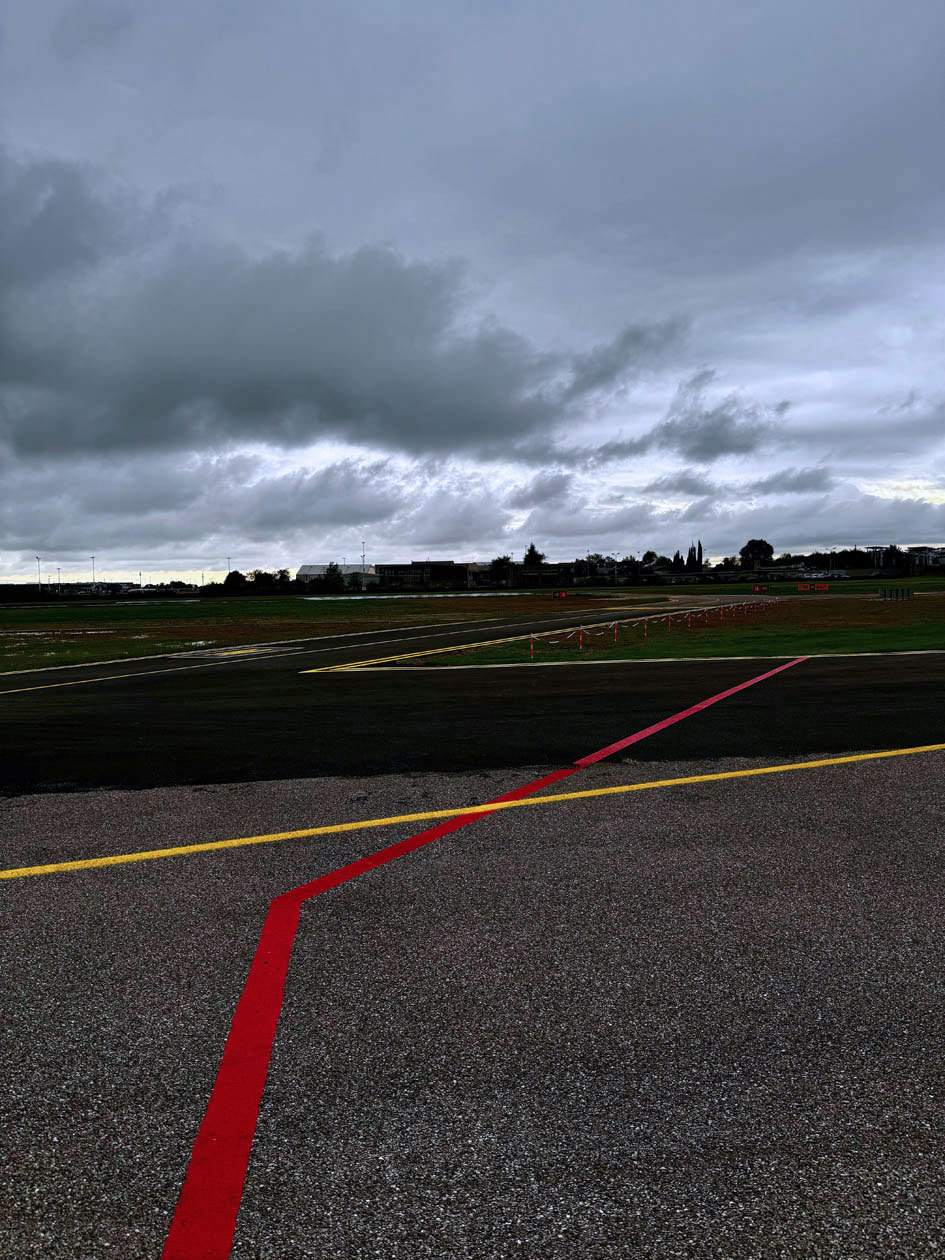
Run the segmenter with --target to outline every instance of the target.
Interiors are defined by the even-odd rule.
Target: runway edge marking
[[[271,901],[246,983],[235,1012],[213,1089],[195,1140],[161,1260],[227,1260],[232,1249],[236,1223],[284,993],[290,959],[303,902],[418,849],[473,822],[483,813],[461,815],[284,893]],[[804,661],[799,657],[722,692],[496,799],[498,803],[531,795],[610,755]]]
[[[452,645],[420,651],[390,655],[365,661],[348,662],[299,671],[300,675],[334,672],[356,672],[393,662],[471,650],[481,647],[488,647],[528,640],[531,633],[517,635],[465,644]],[[651,619],[658,620],[668,615],[680,617],[688,612],[704,611],[702,605],[691,608],[670,609],[648,614]],[[614,621],[609,619],[603,622],[590,622],[583,625],[583,629],[590,630],[613,625]],[[645,614],[637,617],[618,619],[623,624],[637,624],[645,619]],[[536,637],[541,637],[571,628],[571,624],[557,629],[541,630]],[[569,623],[574,622],[569,613]],[[786,654],[782,654],[779,659],[785,659]]]

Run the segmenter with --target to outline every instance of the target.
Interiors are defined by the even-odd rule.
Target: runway
[[[306,673],[315,666],[348,664],[387,653],[479,641],[580,621],[575,613],[541,619],[502,618],[464,626],[346,636],[149,661],[0,676],[0,794],[246,782],[270,779],[492,768],[569,761],[575,748],[589,747],[672,713],[690,696],[731,687],[757,670],[754,660],[596,664],[591,668]],[[696,728],[681,727],[639,749],[639,758],[791,755],[933,743],[938,738],[945,655],[813,658],[794,676],[742,697]]]

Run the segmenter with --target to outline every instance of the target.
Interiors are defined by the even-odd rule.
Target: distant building
[[[945,567],[945,547],[915,546],[909,546],[907,550],[913,562],[922,568],[940,568]]]
[[[509,582],[512,586],[534,587],[572,585],[575,581],[573,562],[556,563],[540,562],[540,564],[527,566],[523,563],[513,562],[510,569]],[[608,570],[607,577],[612,579],[612,570]]]
[[[377,584],[379,579],[374,566],[366,566],[362,569],[361,564],[338,564],[337,568],[347,581],[350,574],[355,574],[363,578],[365,585]],[[298,570],[296,577],[299,582],[306,583],[324,577],[329,564],[309,564],[301,566]]]
[[[380,585],[401,589],[406,588],[429,589],[464,589],[473,585],[473,574],[478,567],[465,563],[458,563],[451,560],[428,560],[396,563],[380,563],[375,566]]]

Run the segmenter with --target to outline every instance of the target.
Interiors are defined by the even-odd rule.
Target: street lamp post
[[[95,556],[93,555],[91,556],[92,576],[92,589],[94,592],[95,586]]]
[[[41,582],[41,558],[37,554],[36,559],[37,563],[38,583],[38,590],[40,597],[42,593]]]

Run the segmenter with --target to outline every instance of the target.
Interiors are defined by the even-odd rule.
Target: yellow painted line
[[[502,638],[429,649],[299,671],[300,675],[327,672],[339,672],[354,671],[398,661],[472,650],[481,647],[490,647],[507,643],[527,641],[533,635],[536,641],[554,635],[582,629],[586,631],[612,627],[615,619],[619,625],[638,624],[645,620],[657,621],[670,617],[678,618],[689,612],[704,612],[706,608],[702,606],[689,608],[664,608],[658,612],[645,612],[632,618],[612,619],[598,623],[574,624]],[[721,605],[713,605],[709,610],[713,611]]]
[[[8,689],[0,691],[0,695],[7,695],[42,690],[85,685],[133,677],[141,677],[156,674],[162,674],[172,672],[181,672],[188,669],[206,668],[218,662],[208,661],[198,665],[172,668],[167,670],[158,670],[136,671],[129,673],[109,675],[93,678],[79,679],[53,683],[37,684],[31,686]]]
[[[422,672],[427,670],[439,672],[510,669],[575,668],[594,666],[617,666],[622,665],[643,666],[657,664],[706,663],[745,661],[773,661],[789,659],[791,652],[779,655],[728,656],[677,657],[669,658],[643,657],[619,657],[546,661],[531,660],[485,664],[429,666],[419,665],[399,667],[395,665],[357,668],[364,672]],[[945,649],[893,650],[886,651],[847,653],[809,653],[804,660],[829,660],[867,657],[880,658],[926,655],[945,655]]]
[[[428,648],[424,650],[341,664],[300,671],[300,674],[315,674],[323,672],[333,672],[354,671],[364,667],[373,666],[395,661],[424,657],[525,640],[529,639],[529,633],[503,638],[438,648]]]
[[[390,662],[471,650],[480,647],[490,647],[506,643],[526,641],[532,636],[532,631],[524,634],[472,643],[467,643],[387,656],[364,661],[352,662],[300,671],[301,674],[313,674],[323,672],[353,671]],[[574,632],[582,628],[586,631],[613,625],[613,619],[604,622],[579,625],[567,625],[534,633],[535,640],[555,634]],[[641,616],[632,621],[643,621]]]
[[[193,659],[196,655],[201,658],[199,663],[162,669],[138,671],[58,682],[35,684],[31,686],[0,690],[0,696],[25,692],[97,683],[129,678],[217,667],[231,662],[221,649],[206,648],[196,652],[167,653],[134,658],[119,658],[110,662],[94,662],[64,666],[51,666],[36,670],[12,671],[0,674],[0,678],[29,673],[66,669],[93,668],[109,664],[123,664],[138,661],[162,659]],[[430,629],[436,632],[432,637],[438,637],[448,631],[437,627],[462,626],[464,622],[431,623],[427,626],[391,627],[385,630],[352,632],[341,635],[314,636],[299,640],[274,641],[272,645],[252,645],[252,650],[268,646],[313,642],[378,634],[391,634],[395,632]],[[336,647],[309,649],[290,648],[284,652],[268,652],[265,659],[275,659],[287,656],[348,650],[348,645],[342,644]],[[315,673],[338,667],[325,667],[325,670],[300,671]],[[500,618],[478,618],[480,622],[496,620]],[[429,649],[421,655],[431,654],[440,649]],[[352,646],[371,647],[370,643]],[[512,640],[495,640],[490,642],[500,642]],[[352,663],[351,668],[357,667],[358,663]],[[400,659],[392,657],[383,659]]]
[[[29,876],[82,870],[247,846],[279,842],[284,840],[342,833],[467,815],[488,814],[499,811],[576,800],[618,795],[669,787],[753,777],[892,758],[945,750],[945,742],[929,745],[774,766],[652,781],[507,801],[413,813],[269,834],[94,858],[1,870],[0,879],[11,879]]]
[[[72,669],[87,669],[165,659],[190,659],[194,657],[202,657],[222,649],[209,646],[194,651],[186,650],[150,654],[134,657],[117,658],[14,670],[0,671],[0,679],[27,674],[44,673]],[[373,630],[361,630],[341,633],[336,635],[315,635],[285,640],[271,641],[245,646],[256,649],[304,644],[325,641],[420,630],[443,630],[456,626],[467,625],[466,621],[427,623],[422,625],[396,626]],[[499,620],[499,616],[472,619],[480,623]],[[343,646],[337,649],[313,649],[313,651],[343,650]]]

